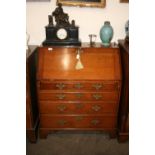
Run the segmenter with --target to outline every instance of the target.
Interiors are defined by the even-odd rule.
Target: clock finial
[[[69,21],[69,17],[68,14],[63,12],[62,4],[60,3],[58,3],[58,7],[56,8],[52,14],[55,18],[56,25],[59,26],[69,26],[70,25]]]

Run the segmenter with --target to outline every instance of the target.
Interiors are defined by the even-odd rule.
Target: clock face
[[[60,28],[60,30],[59,28],[56,34],[58,38],[62,40],[66,38],[67,38],[67,32],[64,28]]]

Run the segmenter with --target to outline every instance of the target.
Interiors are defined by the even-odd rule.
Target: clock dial
[[[56,34],[58,38],[62,40],[66,38],[67,38],[67,31],[63,28],[62,28],[58,30]]]

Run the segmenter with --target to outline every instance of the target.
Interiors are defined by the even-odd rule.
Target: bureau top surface
[[[38,48],[38,69],[37,76],[38,80],[121,80],[121,70],[119,50],[118,48],[81,48],[80,52],[80,60],[83,66],[83,69],[76,69],[76,66],[79,60],[77,58],[78,50],[79,49],[74,47],[72,48],[62,47],[64,48],[54,47],[42,47]]]

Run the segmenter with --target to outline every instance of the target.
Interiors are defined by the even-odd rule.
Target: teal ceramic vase
[[[100,32],[100,37],[102,41],[102,44],[107,47],[110,46],[110,43],[112,39],[113,35],[113,30],[112,26],[111,26],[109,21],[105,21],[103,26],[101,27]]]

